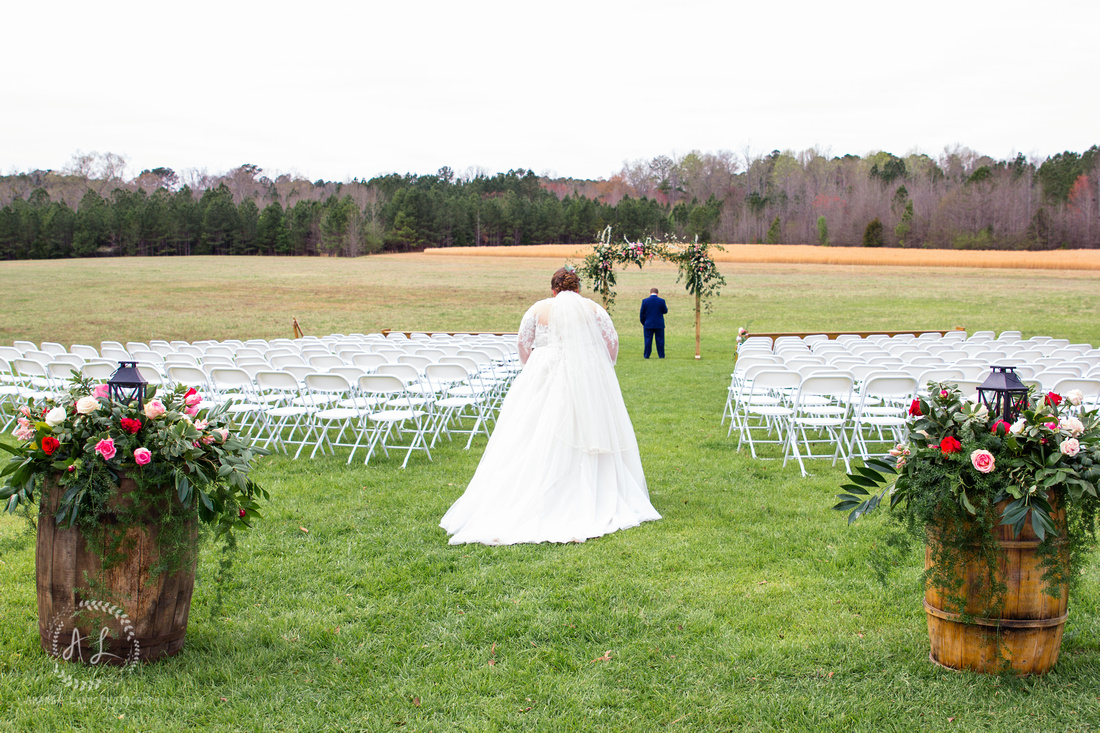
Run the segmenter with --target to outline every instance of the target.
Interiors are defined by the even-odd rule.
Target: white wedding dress
[[[450,543],[504,544],[583,541],[661,517],[651,505],[633,428],[624,404],[613,366],[618,352],[618,336],[605,309],[573,292],[564,291],[531,307],[522,319],[518,339],[519,356],[524,365],[505,398],[494,430],[470,485],[441,520],[440,526],[451,534]]]

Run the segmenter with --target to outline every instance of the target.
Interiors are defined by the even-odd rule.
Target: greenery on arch
[[[696,358],[700,358],[700,318],[703,311],[710,312],[712,298],[720,295],[720,289],[726,282],[711,255],[709,242],[696,235],[695,241],[686,244],[673,235],[666,240],[655,240],[649,237],[636,243],[625,239],[621,244],[612,241],[612,228],[608,225],[601,233],[595,247],[584,259],[579,269],[581,276],[590,282],[594,292],[598,293],[605,308],[609,308],[615,302],[616,267],[633,264],[641,268],[647,261],[660,260],[675,263],[678,268],[677,282],[683,282],[688,293],[695,296]],[[720,250],[725,250],[719,245],[713,245]]]

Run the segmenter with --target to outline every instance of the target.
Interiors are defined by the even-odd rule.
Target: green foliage
[[[882,222],[877,217],[869,222],[864,231],[862,243],[863,247],[881,247],[885,245]]]
[[[782,237],[782,229],[779,216],[776,216],[769,227],[766,234],[765,241],[766,244],[779,244]]]
[[[825,215],[820,215],[817,220],[817,241],[820,246],[829,246],[830,242],[829,237],[827,221]]]
[[[898,240],[898,245],[902,247],[906,246],[906,238],[911,230],[914,215],[913,200],[906,198],[904,211],[899,222],[895,227],[894,233]]]

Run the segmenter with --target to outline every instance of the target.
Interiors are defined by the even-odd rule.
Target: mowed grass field
[[[981,677],[932,666],[918,580],[922,552],[904,554],[890,582],[880,584],[867,564],[885,538],[881,518],[849,528],[831,508],[843,472],[819,461],[806,479],[792,466],[748,458],[719,423],[739,325],[757,332],[932,328],[1014,329],[1100,345],[1100,272],[723,263],[728,285],[703,323],[703,359],[696,362],[690,300],[667,264],[621,271],[613,315],[623,341],[617,370],[637,434],[653,502],[665,519],[581,544],[451,548],[436,523],[472,475],[484,444],[443,446],[400,470],[400,458],[346,467],[346,454],[319,460],[264,458],[256,474],[273,495],[264,520],[240,539],[234,574],[220,608],[215,603],[216,548],[203,551],[184,653],[131,674],[75,669],[78,679],[102,682],[97,690],[77,692],[64,684],[38,645],[33,539],[21,517],[0,517],[0,730],[107,730],[714,731],[1096,730],[1100,725],[1100,566],[1093,562],[1073,599],[1059,664],[1042,679]],[[4,299],[0,344],[22,339],[98,344],[100,340],[289,337],[294,316],[310,334],[383,330],[514,331],[529,303],[548,294],[550,275],[562,259],[401,255],[355,259],[190,258],[1,263]],[[644,360],[636,305],[653,285],[669,300],[667,360]]]

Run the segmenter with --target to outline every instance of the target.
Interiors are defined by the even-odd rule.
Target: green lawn
[[[915,550],[885,587],[868,570],[869,553],[884,540],[881,519],[846,528],[844,515],[830,511],[842,473],[819,461],[809,479],[778,461],[752,461],[719,423],[738,325],[759,331],[919,328],[1017,329],[1099,344],[1098,273],[724,265],[729,284],[704,322],[703,361],[694,361],[691,307],[670,266],[623,271],[614,315],[623,344],[617,370],[638,437],[652,499],[665,519],[581,544],[503,547],[449,546],[437,522],[471,477],[484,444],[447,446],[400,469],[400,459],[346,467],[342,459],[265,459],[257,474],[273,495],[264,520],[240,539],[235,575],[216,614],[212,581],[218,553],[208,545],[202,559],[184,653],[126,676],[100,669],[102,686],[76,693],[62,683],[38,645],[33,540],[19,517],[0,518],[0,730],[325,730],[494,731],[804,730],[808,731],[1093,730],[1100,726],[1100,564],[1092,564],[1071,606],[1060,662],[1041,679],[984,677],[947,671],[930,664]],[[0,342],[24,339],[98,344],[101,339],[289,337],[292,316],[314,334],[381,329],[514,330],[527,304],[547,293],[553,261],[397,256],[346,260],[176,259],[0,264],[7,304]],[[643,361],[635,308],[652,284],[669,299],[668,359]]]

